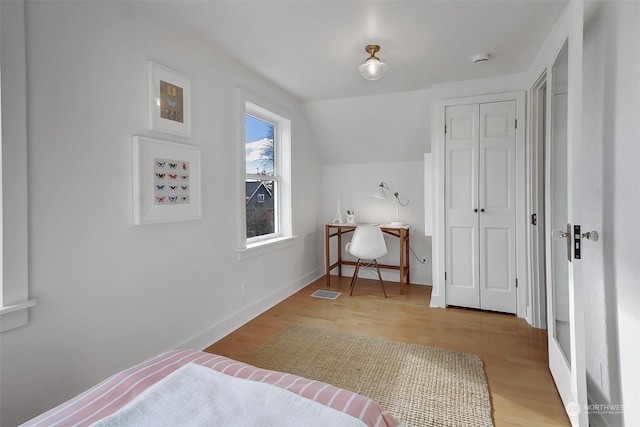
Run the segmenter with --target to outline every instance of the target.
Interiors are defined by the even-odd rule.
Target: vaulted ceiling
[[[324,100],[425,89],[434,84],[525,72],[545,38],[566,5],[567,0],[432,0],[344,1],[316,0],[261,1],[178,0],[174,1],[141,1],[142,6],[170,17],[170,21],[190,29],[200,37],[242,64],[304,101]],[[364,81],[356,69],[367,57],[364,46],[373,43],[382,46],[378,56],[389,65],[389,71],[381,80],[374,82]],[[478,53],[488,53],[491,58],[487,64],[473,64],[471,58]]]

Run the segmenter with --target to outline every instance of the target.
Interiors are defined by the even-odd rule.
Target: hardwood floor
[[[437,309],[429,308],[431,287],[411,285],[405,295],[399,295],[399,283],[385,282],[389,298],[384,299],[379,283],[373,280],[359,279],[353,297],[349,297],[349,278],[333,276],[331,290],[344,292],[336,301],[309,297],[315,289],[326,289],[323,277],[209,347],[205,350],[243,361],[258,347],[291,323],[301,324],[340,332],[450,349],[478,355],[483,359],[494,411],[493,418],[496,426],[566,426],[570,425],[548,368],[546,331],[532,328],[522,319],[509,315],[458,308]]]

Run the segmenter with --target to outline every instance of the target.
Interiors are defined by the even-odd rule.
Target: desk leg
[[[330,288],[330,266],[331,262],[330,257],[330,227],[327,225],[325,225],[325,272],[326,286]]]
[[[399,279],[400,287],[400,294],[404,296],[405,282],[405,251],[404,247],[405,241],[405,230],[400,228],[399,233],[399,257],[400,275]]]
[[[405,247],[406,269],[406,282],[407,288],[410,284],[410,237],[409,230],[406,230],[406,240]]]
[[[338,244],[337,251],[338,273],[339,276],[342,276],[342,229],[338,229],[337,238],[338,236],[337,246]]]

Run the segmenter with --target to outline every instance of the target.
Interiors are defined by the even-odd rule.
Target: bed
[[[147,410],[151,396],[168,399],[154,404],[175,415],[181,410],[187,411],[190,417],[193,410],[187,408],[190,404],[200,408],[206,406],[199,403],[197,398],[220,401],[227,412],[236,405],[242,405],[229,416],[237,417],[224,420],[221,408],[211,409],[209,414],[203,409],[201,416],[211,416],[210,421],[202,423],[202,419],[187,422],[185,417],[179,424],[172,424],[166,414],[155,413],[163,420],[163,425],[219,425],[223,426],[244,424],[241,420],[251,420],[250,411],[265,415],[260,425],[288,425],[287,417],[297,420],[290,425],[313,425],[312,420],[319,425],[337,425],[339,419],[346,421],[342,425],[390,427],[401,426],[397,420],[374,401],[364,396],[324,383],[290,374],[262,369],[219,355],[190,350],[176,350],[157,356],[114,375],[83,393],[27,422],[21,426],[96,426],[139,425],[143,424],[158,425],[150,414],[156,409]],[[177,383],[197,384],[199,379],[187,376],[196,374],[211,378],[211,382],[222,380],[217,399],[211,399],[211,395],[188,390],[184,402],[166,390],[174,390]],[[276,411],[277,421],[268,416],[269,411]],[[286,410],[278,409],[275,405],[280,401]],[[234,397],[232,390],[237,389],[238,395],[246,398]],[[250,426],[256,420],[245,422]],[[131,418],[142,414],[142,418]],[[325,424],[331,418],[331,424]]]

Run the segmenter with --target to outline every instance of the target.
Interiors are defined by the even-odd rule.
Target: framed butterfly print
[[[201,188],[200,165],[200,149],[194,146],[140,136],[134,136],[132,140],[133,150],[133,221],[135,225],[151,223],[197,219],[201,217]]]
[[[191,137],[191,95],[190,80],[185,76],[169,69],[150,60],[148,66],[148,113],[149,129],[186,137]]]

